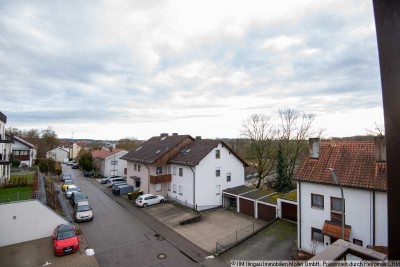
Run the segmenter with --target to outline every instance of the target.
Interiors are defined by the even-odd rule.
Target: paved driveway
[[[89,246],[95,250],[95,256],[100,266],[199,266],[183,254],[175,246],[165,239],[158,239],[155,231],[142,221],[142,218],[134,215],[127,209],[136,208],[131,206],[125,207],[103,192],[106,189],[95,180],[83,177],[82,173],[78,170],[73,170],[68,166],[63,166],[64,171],[70,172],[75,183],[88,197],[90,203],[94,211],[94,220],[91,222],[79,223],[80,227],[88,242]],[[166,258],[162,259],[158,258],[159,254],[165,254]],[[72,206],[67,202],[67,204],[72,214]]]

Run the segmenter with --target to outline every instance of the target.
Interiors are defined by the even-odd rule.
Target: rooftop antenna
[[[74,130],[73,132],[72,130],[71,139],[71,143],[73,143]]]

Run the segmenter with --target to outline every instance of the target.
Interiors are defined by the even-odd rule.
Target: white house
[[[135,150],[122,157],[128,161],[127,169],[128,183],[134,185],[135,189],[139,189],[144,191],[144,193],[154,193],[168,196],[185,205],[191,206],[200,210],[216,207],[222,205],[222,191],[227,188],[244,184],[244,167],[248,165],[231,149],[222,140],[205,140],[198,137],[195,139],[188,135],[169,134],[162,134],[159,136],[153,137],[139,147]]]
[[[127,165],[127,161],[120,159],[129,152],[122,149],[115,149],[111,148],[109,149],[103,148],[99,148],[101,149],[91,151],[92,156],[95,167],[103,176],[116,175],[124,175]]]
[[[338,176],[344,192],[344,219],[345,227],[344,236],[346,240],[364,247],[371,246],[387,246],[388,240],[387,231],[387,178],[385,141],[383,137],[379,137],[372,141],[338,141],[322,142],[317,138],[310,139],[310,156],[302,162],[295,175],[298,191],[298,249],[312,253],[318,253],[341,237],[342,229],[341,225],[342,219],[342,203],[340,187],[335,182],[327,168],[333,168]]]
[[[36,147],[32,144],[16,136],[14,138],[14,143],[12,146],[13,155],[13,159],[16,159],[21,161],[21,165],[25,164],[30,167],[32,167],[32,163],[33,164],[36,157],[37,152]]]
[[[13,137],[11,136],[6,136],[6,127],[7,117],[0,110],[0,184],[10,180],[10,173],[12,161],[12,145],[14,141]]]
[[[59,162],[63,162],[65,158],[66,159],[69,158],[69,151],[59,147],[58,147],[51,150],[46,153],[46,158],[50,158],[54,159],[54,160]]]

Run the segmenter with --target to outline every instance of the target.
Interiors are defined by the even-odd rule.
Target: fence
[[[233,247],[256,233],[260,230],[264,228],[269,224],[265,225],[263,224],[261,225],[254,222],[252,224],[248,225],[247,226],[237,230],[230,235],[216,242],[215,254],[218,255]]]
[[[197,210],[197,205],[195,206],[191,204],[187,203],[187,201],[182,201],[180,200],[176,197],[172,197],[167,194],[166,199],[177,203],[183,206],[185,206],[195,210]]]
[[[0,193],[0,203],[4,203],[17,201],[33,199],[38,199],[38,193],[37,191],[33,191],[31,192],[22,192],[4,193]]]

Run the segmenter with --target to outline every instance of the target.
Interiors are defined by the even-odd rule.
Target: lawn
[[[28,179],[27,180],[27,184],[30,185],[32,185],[33,184],[34,174],[32,173],[30,174],[12,174],[10,177],[10,183],[13,184],[13,180],[15,180],[15,183],[16,185],[19,178],[22,180],[24,178]]]
[[[15,201],[21,200],[32,199],[32,188],[31,186],[28,186],[24,187],[20,187],[6,188],[0,189],[0,203]]]

